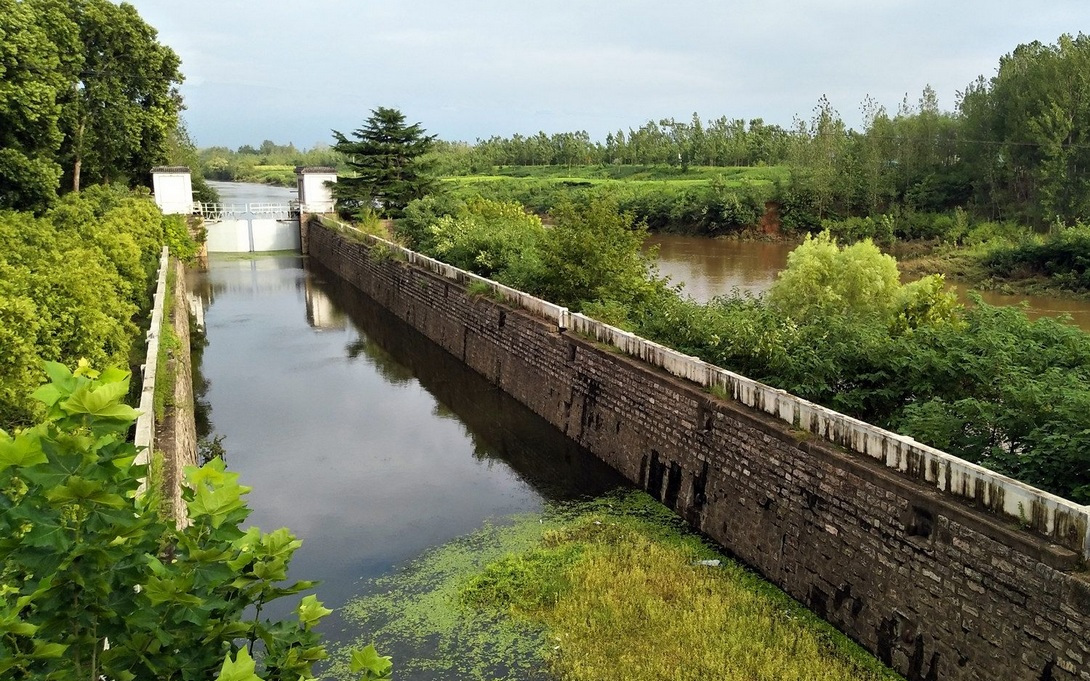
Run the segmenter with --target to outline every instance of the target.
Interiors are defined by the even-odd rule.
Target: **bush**
[[[301,544],[285,528],[266,534],[255,527],[240,529],[250,512],[241,498],[248,492],[219,460],[185,470],[189,485],[183,492],[190,523],[179,530],[173,519],[159,516],[157,495],[137,493],[147,467],[134,464],[137,451],[125,438],[138,413],[120,401],[128,393],[128,373],[109,369],[100,375],[83,362],[74,373],[53,362],[45,367],[52,381],[34,393],[46,405],[44,421],[12,435],[0,430],[0,530],[0,563],[4,577],[0,596],[0,673],[6,679],[166,679],[205,681],[221,670],[220,680],[264,678],[268,681],[292,681],[312,677],[312,664],[327,657],[314,625],[329,612],[313,595],[302,598],[293,621],[260,620],[261,611],[269,602],[313,587],[311,581],[284,585],[292,555]],[[387,677],[390,663],[370,650],[356,654],[365,678]],[[259,666],[251,659],[256,649],[261,653]]]
[[[1078,291],[1090,291],[1090,227],[1080,223],[1074,227],[1066,228],[1043,240],[1026,240],[1014,245],[1002,245],[994,249],[983,260],[984,265],[993,276],[1004,278],[1032,275],[1051,277],[1059,286]]]
[[[497,202],[479,198],[471,200],[453,214],[439,217],[427,230],[427,240],[436,256],[451,264],[489,278],[498,279],[511,286],[521,287],[530,284],[539,274],[541,244],[546,235],[540,217],[526,213],[521,204],[510,202]]]
[[[41,415],[38,407],[26,397],[42,376],[37,369],[43,359],[71,364],[83,358],[100,365],[127,366],[139,333],[133,318],[150,306],[152,286],[163,241],[169,239],[184,253],[193,243],[177,231],[185,226],[163,217],[151,199],[108,187],[96,186],[79,193],[66,195],[51,211],[39,218],[28,213],[0,212],[0,337],[5,340],[0,358],[0,426],[26,425]]]

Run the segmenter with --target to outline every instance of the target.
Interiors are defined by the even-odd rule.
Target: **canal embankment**
[[[184,265],[164,248],[161,255],[147,338],[147,355],[144,363],[139,407],[142,413],[136,424],[134,442],[141,450],[141,462],[149,466],[149,478],[156,491],[161,494],[164,510],[179,521],[186,516],[182,492],[184,467],[197,464],[197,440],[191,345],[190,312]]]
[[[600,330],[538,300],[494,286],[492,293],[520,303],[518,307],[466,289],[471,276],[440,265],[425,268],[406,261],[419,259],[387,245],[376,247],[312,225],[306,242],[311,255],[547,420],[909,678],[1080,678],[1090,623],[1090,584],[1082,571],[1087,547],[1087,510],[885,432],[736,377],[718,391],[679,377],[700,368],[669,350]],[[659,369],[600,343],[607,340],[659,361]]]

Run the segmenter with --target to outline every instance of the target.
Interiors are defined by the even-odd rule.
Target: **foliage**
[[[76,190],[89,182],[147,184],[151,167],[167,159],[168,138],[176,124],[181,102],[175,86],[181,81],[178,55],[158,42],[155,30],[145,23],[131,4],[97,0],[62,2],[58,0],[3,0],[0,4],[0,124],[0,207],[41,212],[52,203],[64,172],[66,186]]]
[[[608,166],[657,165],[678,167],[687,172],[692,166],[743,166],[774,165],[785,160],[789,143],[789,132],[778,126],[767,124],[761,119],[746,120],[722,118],[704,120],[695,112],[688,121],[669,118],[648,121],[637,129],[619,130],[607,134],[604,143],[592,141],[586,130],[548,134],[543,131],[530,135],[516,134],[508,138],[495,136],[471,146],[455,143],[442,143],[436,153],[447,175],[476,174],[496,166],[576,166],[599,165]]]
[[[66,196],[49,212],[40,218],[27,213],[0,212],[0,338],[5,351],[0,356],[0,427],[30,424],[41,412],[26,396],[39,383],[41,360],[58,361],[71,364],[84,357],[94,364],[128,366],[131,351],[139,336],[134,317],[150,306],[150,289],[166,232],[171,232],[172,219],[165,219],[150,199],[107,187],[94,187],[83,192]],[[180,234],[170,241],[172,248],[179,244]]]
[[[45,421],[11,435],[0,430],[0,557],[4,577],[0,613],[0,672],[8,679],[208,679],[220,668],[219,680],[256,679],[295,681],[311,677],[312,665],[327,655],[313,626],[329,612],[312,596],[304,597],[296,610],[297,622],[261,620],[261,611],[269,602],[311,588],[309,581],[283,585],[292,554],[301,544],[285,528],[266,534],[254,527],[245,532],[238,527],[250,513],[242,498],[248,491],[218,460],[185,471],[190,486],[183,491],[190,523],[180,530],[172,519],[160,517],[156,496],[136,493],[147,468],[136,463],[137,450],[125,438],[138,412],[120,402],[128,391],[128,373],[112,369],[99,374],[82,361],[74,373],[56,362],[45,365],[51,381],[34,393],[46,406]],[[388,665],[373,660],[363,679],[388,676]],[[251,657],[259,643],[263,651],[259,673]]]
[[[898,678],[851,642],[776,589],[723,556],[687,530],[673,514],[645,494],[628,491],[587,502],[550,506],[544,513],[516,517],[440,547],[399,572],[368,587],[369,594],[347,606],[348,615],[374,632],[383,646],[405,645],[403,670],[421,678],[510,679],[815,678]],[[693,564],[700,560],[720,560],[718,567]]]
[[[653,263],[654,253],[642,250],[647,234],[646,224],[634,223],[632,214],[618,213],[616,204],[608,199],[593,199],[587,206],[563,205],[553,212],[554,225],[546,232],[541,259],[542,268],[536,280],[534,290],[548,300],[576,309],[591,301],[615,301],[634,311],[641,309],[667,289],[665,281],[659,278]]]
[[[16,0],[0,0],[0,90],[0,209],[22,209],[41,210],[53,202],[62,170],[54,157],[63,139],[60,124],[61,108],[58,103],[67,84],[60,71],[62,52],[42,23],[34,5]]]
[[[522,289],[575,309],[597,302],[636,311],[667,289],[665,281],[658,278],[653,265],[653,254],[642,251],[647,226],[633,223],[632,215],[618,213],[616,204],[608,199],[594,199],[582,206],[568,204],[560,206],[551,216],[553,224],[545,229],[540,218],[525,211],[520,204],[476,198],[461,204],[447,199],[428,198],[410,204],[406,217],[398,222],[397,232],[422,252],[514,288]]]
[[[262,183],[288,187],[295,185],[296,179],[294,168],[300,166],[334,167],[342,171],[347,169],[341,156],[334,151],[329,144],[319,143],[308,149],[300,149],[291,144],[282,145],[265,139],[259,146],[243,145],[236,150],[223,147],[209,147],[198,150],[199,164],[203,177],[214,180]]]
[[[433,182],[419,161],[419,157],[428,151],[435,136],[427,136],[420,124],[406,125],[404,115],[396,109],[378,107],[361,127],[353,132],[354,141],[336,130],[334,150],[345,156],[347,165],[354,175],[339,177],[333,191],[342,215],[350,216],[373,205],[387,216],[398,216],[409,202],[427,194]]]
[[[722,298],[705,305],[675,298],[652,308],[637,331],[644,336],[880,426],[899,431],[956,455],[1082,503],[1090,499],[1090,459],[1086,454],[1085,434],[1090,432],[1085,408],[1090,402],[1090,336],[1076,328],[1047,318],[1032,323],[1021,309],[988,306],[977,300],[968,308],[958,305],[937,275],[905,285],[897,284],[896,271],[873,246],[841,249],[826,236],[808,241],[796,251],[767,301],[738,297]]]
[[[1021,276],[1032,275],[1049,277],[1054,283],[1064,288],[1077,291],[1090,291],[1090,227],[1080,222],[1072,227],[1060,227],[1057,232],[1042,239],[1023,240],[1017,243],[1000,245],[989,252],[982,262],[993,276],[1001,278],[1015,278]]]
[[[1054,46],[1035,42],[1021,45],[1001,59],[996,75],[987,81],[982,76],[965,90],[960,107],[967,137],[982,143],[965,145],[965,161],[977,181],[979,201],[1002,214],[1011,215],[1042,225],[1057,219],[1069,224],[1090,214],[1090,180],[1084,170],[1090,162],[1090,85],[1085,76],[1090,68],[1090,35],[1062,35]]]
[[[787,266],[779,275],[769,292],[769,304],[783,316],[796,320],[817,320],[840,314],[883,320],[888,317],[900,286],[896,261],[890,256],[883,254],[869,239],[841,248],[828,231],[814,238],[807,236],[803,243],[789,254]]]
[[[539,217],[526,213],[518,203],[504,203],[475,198],[457,209],[455,213],[438,217],[429,228],[426,244],[430,244],[430,250],[446,262],[489,278],[498,279],[511,286],[525,286],[540,274],[541,245],[547,234]]]
[[[614,201],[620,211],[632,213],[635,220],[646,223],[651,229],[681,231],[712,235],[734,233],[754,227],[765,213],[767,202],[773,199],[773,185],[771,179],[779,175],[774,168],[731,168],[725,169],[691,168],[687,177],[678,172],[654,172],[654,169],[629,167],[630,175],[595,168],[558,169],[541,167],[530,173],[518,168],[491,176],[456,178],[443,183],[452,195],[463,200],[479,197],[500,201],[518,201],[540,215],[549,213],[567,203],[587,203],[596,198]]]
[[[107,0],[82,0],[67,4],[67,15],[78,29],[81,59],[72,73],[72,95],[64,104],[65,141],[61,149],[61,160],[74,191],[91,182],[122,182],[146,184],[151,167],[166,160],[168,137],[176,127],[181,100],[176,87],[181,81],[180,60],[175,51],[157,42],[157,31],[142,20],[133,5],[126,3],[117,5]]]
[[[415,199],[406,206],[403,217],[394,222],[394,234],[399,240],[415,250],[427,253],[433,252],[434,244],[434,234],[430,228],[442,217],[451,215],[464,206],[464,202],[455,199],[448,192],[433,193],[419,199]]]
[[[1052,319],[1028,320],[1022,310],[985,305],[978,301],[964,312],[965,328],[930,326],[912,338],[901,369],[902,378],[918,397],[896,419],[904,432],[955,454],[1082,503],[1090,502],[1090,460],[1087,437],[1090,432],[1090,383],[1090,338],[1079,329]]]

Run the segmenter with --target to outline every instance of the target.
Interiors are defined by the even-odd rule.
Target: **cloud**
[[[594,136],[666,116],[758,117],[787,126],[795,114],[807,117],[820,95],[827,94],[850,125],[860,124],[859,103],[869,94],[893,111],[907,93],[913,102],[925,84],[933,84],[944,107],[953,108],[956,92],[980,74],[992,75],[1002,55],[1031,40],[1051,41],[1090,23],[1090,8],[1084,0],[1056,0],[1041,7],[1013,1],[968,0],[958,3],[934,0],[737,0],[721,2],[628,0],[622,3],[550,0],[521,3],[497,0],[384,2],[337,0],[238,2],[135,0],[138,10],[182,56],[191,129],[200,143],[241,144],[267,138],[308,142],[328,139],[329,128],[354,128],[374,106],[395,106],[443,137],[469,139],[519,131],[587,129]]]

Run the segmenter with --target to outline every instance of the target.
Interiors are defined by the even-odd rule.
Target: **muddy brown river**
[[[659,247],[659,271],[675,282],[684,284],[684,293],[702,303],[716,296],[729,294],[735,289],[756,295],[768,289],[778,274],[786,265],[788,255],[795,244],[736,241],[687,236],[657,234],[650,237],[649,244]],[[1073,323],[1090,332],[1090,301],[1038,295],[1008,295],[987,291],[979,293],[985,302],[995,305],[1019,305],[1025,303],[1031,317],[1070,315]],[[969,287],[954,285],[960,298],[967,302]]]

